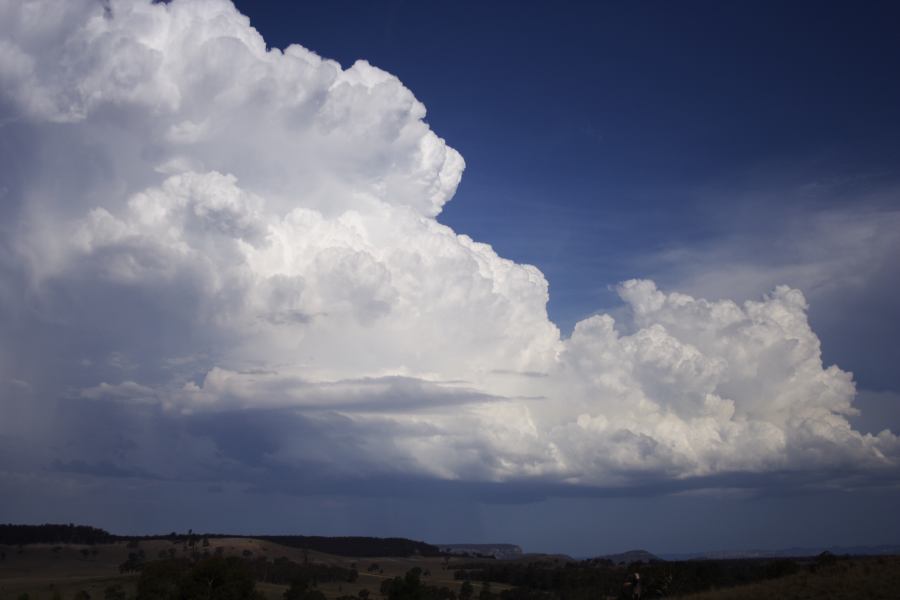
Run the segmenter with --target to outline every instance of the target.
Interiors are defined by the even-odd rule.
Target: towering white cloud
[[[299,46],[273,50],[226,0],[64,2],[0,0],[0,155],[3,175],[0,259],[0,376],[6,383],[0,434],[7,444],[22,434],[25,415],[59,401],[116,407],[104,416],[134,438],[125,447],[101,430],[86,443],[81,420],[49,420],[45,434],[70,438],[78,462],[62,462],[51,448],[5,466],[11,471],[40,461],[86,472],[84,465],[128,465],[135,473],[169,477],[208,473],[213,463],[234,479],[257,477],[260,467],[281,474],[325,467],[348,476],[370,471],[478,481],[537,479],[563,484],[622,485],[649,478],[678,479],[737,472],[895,468],[900,448],[894,434],[864,435],[849,427],[855,388],[850,374],[822,364],[818,338],[808,325],[804,295],[786,286],[745,305],[662,293],[650,281],[628,281],[619,288],[632,320],[622,324],[605,315],[585,319],[566,340],[547,316],[548,284],[536,267],[517,264],[435,220],[463,175],[463,158],[424,124],[425,108],[396,78],[362,61],[345,70]],[[236,421],[244,445],[232,443]]]

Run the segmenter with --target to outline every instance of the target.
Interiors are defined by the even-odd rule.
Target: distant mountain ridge
[[[490,556],[497,559],[514,559],[523,556],[523,549],[518,545],[502,543],[496,544],[438,544],[437,546],[442,552],[459,555],[482,556]]]

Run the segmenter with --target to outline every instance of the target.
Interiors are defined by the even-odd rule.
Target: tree
[[[190,600],[201,599],[230,600],[258,600],[263,597],[255,589],[255,580],[250,566],[244,561],[236,557],[210,557],[192,565],[187,559],[155,561],[147,564],[143,569],[137,585],[137,600]]]
[[[180,586],[180,597],[185,598],[215,598],[219,600],[247,600],[254,598],[255,582],[251,570],[244,562],[235,557],[225,558],[213,557],[201,561],[189,571]]]
[[[143,549],[140,549],[136,552],[129,552],[128,559],[119,566],[119,570],[123,573],[140,571],[143,567],[146,556]]]
[[[479,600],[490,600],[494,597],[491,590],[490,581],[484,581],[479,595]]]
[[[470,581],[465,580],[462,585],[459,592],[459,600],[471,600],[474,595],[474,587]]]
[[[326,600],[324,595],[321,591],[310,588],[308,580],[302,577],[297,577],[292,582],[289,588],[285,592],[283,596],[284,600]]]
[[[123,587],[119,584],[115,584],[106,588],[104,592],[104,600],[126,600],[127,595]]]
[[[168,560],[155,561],[148,564],[141,570],[141,574],[137,584],[136,600],[176,600],[178,596],[178,591],[181,578],[190,568],[190,563],[184,558]]]
[[[423,592],[420,577],[422,570],[416,567],[407,572],[403,578],[398,577],[382,582],[381,587],[381,593],[390,600],[423,600]]]

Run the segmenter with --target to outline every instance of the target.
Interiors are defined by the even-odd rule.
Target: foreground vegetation
[[[718,589],[680,597],[686,600],[746,600],[769,599],[814,600],[895,600],[900,597],[900,557],[866,557],[841,560],[815,569],[805,569],[793,575],[728,589]]]
[[[605,560],[576,561],[562,557],[538,556],[511,560],[442,556],[342,556],[274,543],[267,539],[233,538],[190,534],[120,540],[96,529],[64,528],[39,532],[41,536],[52,536],[53,543],[0,544],[0,600],[487,600],[599,600],[620,598],[627,575],[640,571],[645,598],[666,597],[700,600],[767,598],[819,599],[900,598],[900,557],[836,557],[826,553],[814,559],[706,560],[624,565]],[[371,543],[362,538],[354,539],[355,552]],[[10,531],[18,541],[36,532]]]

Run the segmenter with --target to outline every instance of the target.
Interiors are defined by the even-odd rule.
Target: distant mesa
[[[520,546],[512,544],[438,544],[438,548],[443,552],[450,554],[456,555],[476,557],[491,557],[497,559],[515,559],[523,556],[523,552]]]

